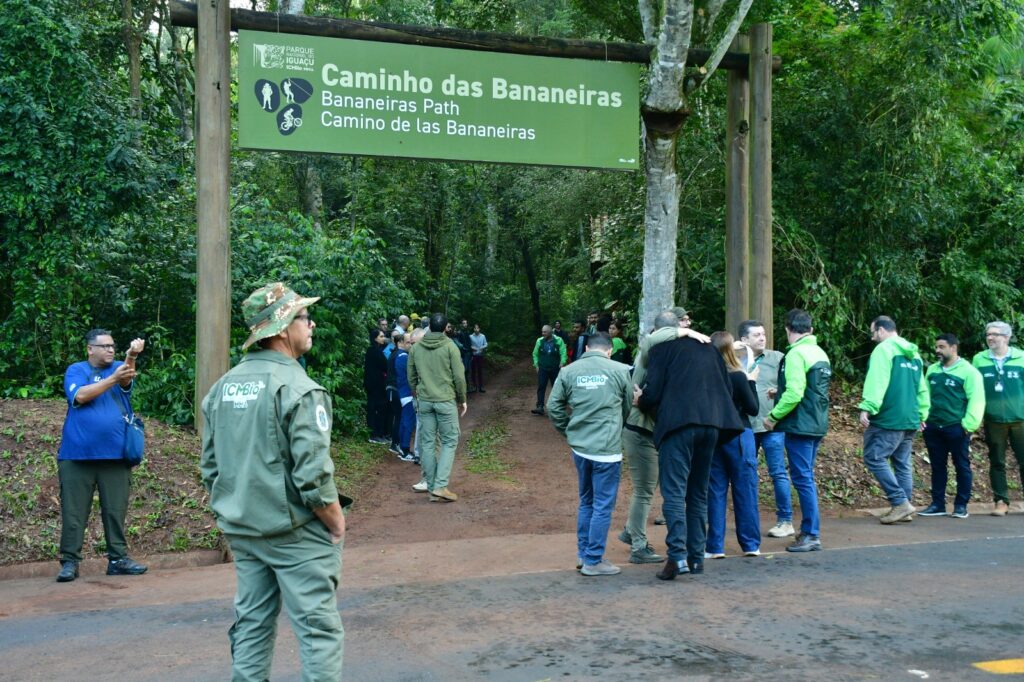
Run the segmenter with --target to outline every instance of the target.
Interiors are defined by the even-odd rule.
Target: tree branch
[[[741,0],[740,5],[707,63],[700,69],[702,76],[698,87],[709,80],[721,62],[752,4],[753,0]]]

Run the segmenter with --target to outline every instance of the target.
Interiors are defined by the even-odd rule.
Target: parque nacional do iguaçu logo
[[[282,135],[291,135],[302,126],[302,105],[312,96],[314,88],[310,81],[302,78],[287,77],[278,82],[263,78],[256,81],[254,88],[254,94],[263,113],[276,114],[276,129]],[[282,69],[298,71],[313,71],[314,65],[313,49],[294,46],[257,44],[254,48],[253,59],[257,67],[265,69]]]

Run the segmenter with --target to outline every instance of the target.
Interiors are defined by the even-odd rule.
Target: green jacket
[[[871,354],[859,409],[869,413],[871,425],[888,430],[917,430],[922,422],[927,422],[930,405],[928,385],[924,378],[923,363],[916,345],[897,335],[878,343]]]
[[[788,347],[778,374],[779,382],[775,406],[768,414],[776,424],[773,430],[798,435],[824,437],[828,429],[829,390],[832,374],[829,358],[818,345],[814,335],[806,335]]]
[[[455,343],[442,332],[429,332],[410,349],[407,370],[408,378],[411,389],[418,400],[430,402],[445,402],[454,401],[459,404],[466,403],[466,387],[465,372],[460,353]]]
[[[944,368],[941,363],[935,363],[928,368],[926,378],[930,390],[931,408],[927,423],[932,426],[943,427],[959,424],[969,433],[978,429],[984,416],[986,403],[984,385],[981,373],[964,359],[960,358],[951,368]]]
[[[560,370],[547,404],[548,414],[556,429],[565,436],[574,452],[588,458],[606,462],[622,461],[621,434],[624,420],[629,413],[633,398],[632,383],[627,365],[610,360],[600,351],[585,352],[578,360]]]
[[[330,455],[331,417],[332,413],[330,397],[324,389],[308,377],[296,360],[275,351],[259,350],[248,354],[212,387],[202,403],[204,422],[200,468],[203,484],[210,495],[210,503],[219,527],[226,534],[261,537],[278,535],[304,525],[315,518],[313,510],[339,500],[333,477],[334,468]]]
[[[535,368],[542,368],[552,370],[556,370],[567,363],[567,352],[564,341],[556,335],[552,334],[551,340],[554,342],[557,353],[557,357],[553,354],[542,353],[541,348],[545,340],[543,336],[538,338],[532,351],[533,364]]]
[[[646,367],[649,354],[652,347],[660,343],[678,338],[678,327],[663,327],[642,338],[639,344],[633,368],[632,382],[642,387],[646,379]],[[650,435],[654,433],[655,419],[653,415],[644,412],[634,406],[630,410],[626,423],[644,430]]]
[[[972,363],[980,372],[984,382],[986,403],[985,412],[985,420],[997,423],[1008,423],[1024,421],[1024,352],[1017,348],[1011,347],[1001,369],[991,357],[990,351],[986,350],[975,355]],[[996,390],[1001,385],[1002,391]]]

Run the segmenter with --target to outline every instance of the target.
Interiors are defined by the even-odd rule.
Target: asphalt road
[[[453,545],[352,550],[339,603],[346,629],[345,680],[382,682],[483,680],[529,682],[544,680],[872,680],[982,680],[999,678],[971,666],[976,662],[1024,657],[1024,514],[1002,519],[976,515],[965,521],[920,518],[897,529],[880,527],[870,517],[827,522],[833,537],[845,539],[822,552],[806,555],[772,554],[752,560],[738,557],[708,562],[705,575],[663,583],[654,579],[655,566],[626,566],[621,575],[608,578],[582,578],[570,567],[552,569],[572,554],[571,535],[455,541]],[[226,680],[231,676],[226,632],[232,621],[230,566],[155,573],[137,579],[88,577],[65,586],[41,579],[0,582],[0,680]],[[272,680],[299,680],[295,641],[282,615]],[[420,556],[450,556],[451,576],[416,571]],[[885,545],[869,542],[878,533]]]

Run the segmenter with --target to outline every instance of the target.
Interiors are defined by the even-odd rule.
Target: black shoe
[[[693,560],[687,559],[687,565],[691,574],[696,575],[703,574],[704,570],[704,565],[702,560]]]
[[[679,575],[680,571],[678,563],[669,557],[661,570],[656,575],[656,579],[667,581],[674,580]]]
[[[822,546],[820,541],[817,536],[802,533],[794,543],[786,547],[786,551],[791,552],[801,552],[822,551]]]
[[[125,557],[121,559],[108,561],[107,575],[139,575],[143,574],[148,570],[147,566],[137,563],[129,557]]]
[[[946,516],[946,511],[944,505],[941,506],[935,503],[932,503],[924,510],[917,512],[917,515],[922,516]]]
[[[79,575],[79,570],[78,563],[74,561],[61,561],[61,569],[56,578],[56,582],[69,582],[75,580]]]
[[[969,515],[966,506],[955,506],[953,512],[949,515],[955,518],[959,518],[963,519],[968,518]]]
[[[628,530],[624,529],[618,534],[618,540],[623,543],[628,545],[632,545],[632,537]]]
[[[654,520],[654,524],[660,526],[667,525],[667,521],[666,520],[663,516],[659,516]]]
[[[538,407],[531,410],[532,415],[533,414],[540,415],[544,415],[544,408],[542,407]]]
[[[478,389],[480,393],[486,393],[485,389],[482,387],[481,387]]]

